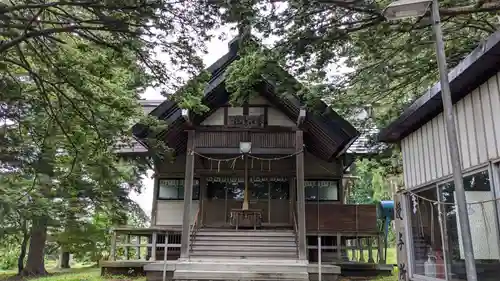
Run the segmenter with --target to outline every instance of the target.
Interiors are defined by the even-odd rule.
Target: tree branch
[[[72,25],[74,26],[69,26],[58,28],[53,28],[36,31],[28,33],[24,33],[24,34],[17,37],[0,45],[0,53],[4,52],[10,48],[17,45],[22,42],[30,38],[45,36],[58,33],[67,33],[72,32],[76,30],[84,30],[105,31],[124,32],[137,35],[141,34],[131,31],[121,30],[113,30],[108,28],[104,26],[84,26]]]
[[[483,3],[481,6],[473,5],[445,8],[441,8],[439,12],[443,15],[454,16],[466,14],[476,13],[487,12],[494,12],[500,10],[500,1],[493,1],[495,2]]]

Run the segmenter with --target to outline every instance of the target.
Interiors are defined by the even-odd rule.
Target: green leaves
[[[286,0],[277,5],[263,1],[248,1],[228,6],[227,14],[232,15],[224,20],[237,22],[241,25],[249,24],[265,38],[272,36],[277,39],[272,49],[273,57],[279,58],[279,63],[308,86],[293,92],[313,100],[321,99],[331,101],[335,110],[347,112],[347,108],[359,109],[370,106],[374,112],[370,121],[360,128],[363,132],[372,129],[373,125],[384,126],[402,112],[405,107],[419,96],[438,79],[431,25],[425,18],[393,22],[387,22],[381,12],[390,2],[385,0],[327,3],[323,1]],[[498,29],[498,22],[493,10],[500,9],[500,5],[478,5],[472,0],[440,2],[445,36],[447,57],[450,67],[454,66],[477,45],[479,41]],[[252,87],[262,79],[257,73],[262,70],[262,63],[266,61],[266,56],[258,52],[243,54],[241,60],[233,64],[228,71],[228,85],[232,92],[236,93],[235,101],[254,93]],[[349,69],[340,78],[330,75],[346,65]],[[344,116],[348,118],[357,116]]]
[[[391,200],[392,198],[391,182],[387,180],[390,176],[387,172],[386,168],[377,161],[373,160],[363,159],[355,162],[355,167],[354,174],[360,178],[354,182],[354,186],[349,197],[349,202],[359,204],[372,204],[377,203],[383,200]]]
[[[265,54],[257,49],[253,49],[243,53],[240,59],[231,63],[226,70],[226,90],[231,93],[230,99],[230,103],[236,105],[241,105],[250,98],[258,94],[255,87],[264,82],[265,74],[270,73],[267,70],[269,59]]]
[[[178,103],[179,107],[184,109],[188,109],[197,114],[201,114],[209,109],[209,108],[201,102],[204,96],[204,92],[210,78],[210,74],[206,71],[203,71],[194,78],[190,80],[173,96],[174,100]]]

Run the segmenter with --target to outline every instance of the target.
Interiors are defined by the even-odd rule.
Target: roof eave
[[[448,73],[453,103],[457,102],[487,80],[500,69],[500,31],[497,31],[484,41],[452,70]],[[389,143],[394,143],[399,141],[442,112],[441,84],[437,82],[409,107],[404,111],[402,115],[388,126],[382,130],[378,136],[378,141]]]

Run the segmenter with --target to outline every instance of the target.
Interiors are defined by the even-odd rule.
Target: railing
[[[199,148],[239,148],[240,142],[250,140],[252,143],[252,148],[295,148],[295,132],[258,132],[236,131],[227,130],[225,131],[197,131],[195,135],[195,145]]]
[[[174,229],[154,228],[116,228],[112,230],[111,248],[109,260],[113,261],[120,260],[125,260],[148,261],[176,259],[180,257],[181,239],[181,230]]]
[[[318,243],[315,245],[308,244],[307,248],[310,255],[309,260],[320,260],[324,262],[354,262],[374,264],[386,264],[386,261],[383,255],[384,253],[383,249],[382,234],[378,233],[338,233],[333,235],[317,235],[321,239],[317,239]]]
[[[359,205],[337,204],[331,204],[307,201],[305,205],[306,225],[307,233],[319,231],[323,233],[344,233],[348,232],[353,233],[375,233],[378,231],[377,220],[377,207],[373,204]],[[330,215],[335,213],[335,216]]]
[[[193,248],[193,244],[194,244],[197,233],[200,227],[199,226],[199,217],[200,209],[199,207],[195,215],[193,224],[190,231],[190,250],[194,249]]]
[[[296,249],[297,257],[299,254],[298,235],[298,227],[296,215],[294,208],[292,208],[293,225],[295,237]]]

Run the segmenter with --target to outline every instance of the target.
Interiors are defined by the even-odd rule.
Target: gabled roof
[[[132,139],[130,143],[124,143],[120,141],[115,144],[116,146],[117,153],[124,155],[132,155],[145,154],[149,151],[144,145],[134,139]],[[140,104],[145,115],[149,114],[153,110],[165,100],[139,100],[138,103]]]
[[[360,133],[352,125],[341,117],[323,102],[315,112],[309,112],[302,126],[305,132],[304,139],[306,149],[317,157],[329,161],[341,154],[354,142]],[[208,106],[209,110],[201,115],[196,115],[193,119],[194,124],[199,123],[229,101],[229,94],[225,88],[225,70],[230,63],[238,59],[237,49],[238,43],[235,38],[229,45],[229,52],[206,69],[213,75],[204,91],[203,103]],[[185,122],[181,115],[181,109],[174,101],[166,100],[153,110],[150,114],[160,119],[165,120],[168,126],[165,130],[159,133],[156,137],[164,139],[169,147],[175,149],[177,153],[183,153],[186,149],[187,135],[184,131]],[[272,82],[266,82],[259,86],[259,92],[263,96],[292,120],[296,120],[303,103],[295,95],[276,95]],[[133,126],[133,134],[140,140],[148,137],[149,131],[147,127],[141,124],[137,124]]]
[[[500,31],[497,31],[484,41],[452,70],[448,73],[453,103],[456,103],[486,81],[500,70]],[[399,118],[393,122],[379,134],[379,140],[385,142],[395,142],[399,141],[420,128],[426,123],[438,115],[443,112],[440,81],[433,86],[411,105],[407,108]]]

